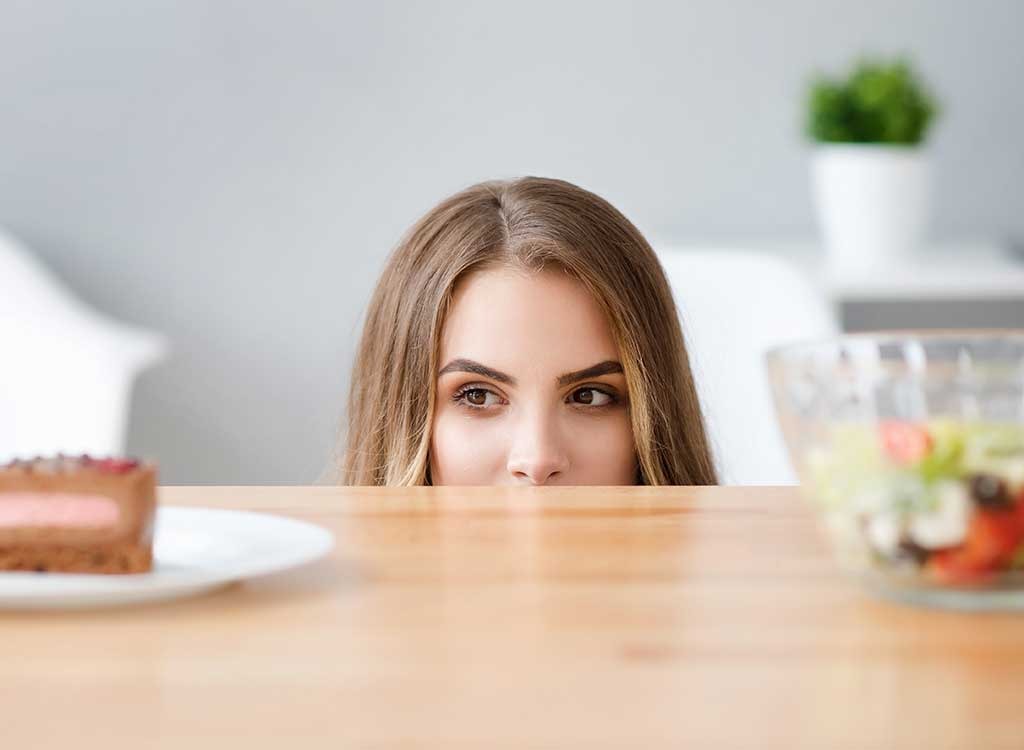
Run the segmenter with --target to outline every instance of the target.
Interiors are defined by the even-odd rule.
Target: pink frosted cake
[[[152,568],[152,545],[156,500],[156,465],[129,459],[57,456],[26,461],[13,461],[0,467],[0,570],[116,574],[147,572]]]

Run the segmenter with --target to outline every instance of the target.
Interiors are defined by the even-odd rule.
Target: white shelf
[[[1015,298],[1024,299],[1024,259],[993,243],[936,246],[913,257],[895,261],[883,267],[862,271],[834,270],[813,255],[804,255],[802,261],[832,298],[842,301],[976,299]],[[801,256],[794,254],[794,259],[801,263]]]
[[[678,250],[714,250],[725,252],[765,252],[787,258],[805,270],[834,302],[945,300],[970,299],[983,300],[1024,299],[1024,256],[1013,253],[999,243],[982,241],[936,244],[914,255],[884,265],[862,270],[832,269],[826,261],[823,249],[814,242],[777,242],[746,245],[710,243],[675,245]]]

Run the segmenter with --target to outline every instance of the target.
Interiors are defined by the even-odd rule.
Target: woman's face
[[[637,469],[629,411],[629,397],[617,349],[606,318],[597,303],[580,283],[558,269],[534,273],[508,269],[473,273],[458,284],[442,334],[431,447],[431,483],[438,485],[623,485],[636,483]]]

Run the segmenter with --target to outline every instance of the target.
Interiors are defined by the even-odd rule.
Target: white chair
[[[57,453],[123,454],[132,386],[138,373],[166,356],[167,344],[162,336],[109,319],[80,302],[18,241],[0,230],[0,463],[14,458]]]
[[[790,342],[831,336],[840,333],[834,312],[821,291],[797,267],[775,256],[725,250],[675,250],[666,248],[659,251],[679,312],[722,484],[744,485],[793,484],[797,481],[779,429],[763,359],[764,353],[771,347]]]

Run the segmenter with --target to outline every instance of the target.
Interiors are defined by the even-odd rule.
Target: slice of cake
[[[0,571],[23,571],[121,574],[146,572],[152,569],[152,547],[156,501],[156,465],[129,459],[115,458],[68,457],[62,455],[55,458],[38,458],[27,461],[13,461],[0,467]]]

